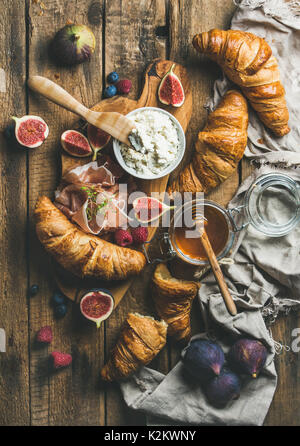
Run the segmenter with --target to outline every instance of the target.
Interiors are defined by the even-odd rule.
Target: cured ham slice
[[[62,179],[62,184],[59,189],[55,192],[55,204],[67,217],[78,225],[86,232],[97,235],[104,231],[111,231],[121,227],[127,227],[128,217],[126,211],[127,197],[127,193],[119,190],[119,186],[116,182],[116,179],[122,176],[122,172],[109,158],[105,158],[103,164],[99,166],[96,161],[72,169],[65,174]]]

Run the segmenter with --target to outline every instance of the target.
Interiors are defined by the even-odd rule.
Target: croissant
[[[253,108],[257,113],[262,122],[277,136],[282,136],[288,133],[290,129],[288,125],[289,115],[285,98],[285,91],[280,79],[278,64],[276,58],[272,55],[272,51],[265,40],[251,33],[235,30],[222,30],[214,29],[210,31],[195,35],[193,39],[193,45],[199,52],[207,55],[213,60],[219,64],[228,78],[239,86]]]
[[[60,210],[56,208],[49,198],[43,196],[38,199],[34,213],[36,220],[36,230],[38,238],[44,247],[55,259],[63,268],[80,277],[100,278],[106,280],[119,280],[124,279],[133,274],[137,274],[142,270],[146,263],[145,256],[140,252],[130,249],[117,246],[98,237],[85,233],[72,223],[68,219]]]
[[[207,123],[202,132],[198,133],[198,138],[195,146],[196,152],[191,162],[178,176],[168,189],[168,193],[172,196],[172,192],[202,192],[206,193],[211,189],[217,186],[233,173],[244,153],[247,143],[248,112],[246,100],[240,92],[233,90],[228,90],[224,96],[215,111],[211,113],[208,117]]]
[[[190,315],[193,300],[197,294],[200,286],[198,283],[179,279],[172,277],[166,265],[162,263],[156,267],[153,277],[153,291],[152,295],[157,313],[168,325],[168,335],[179,341],[187,342],[190,338],[191,334]]]
[[[167,328],[167,324],[163,321],[159,322],[148,316],[143,316],[136,313],[129,313],[121,331],[120,336],[117,343],[113,349],[106,365],[101,369],[101,377],[107,381],[113,381],[128,377],[142,366],[148,364],[160,351],[164,346],[166,342]]]

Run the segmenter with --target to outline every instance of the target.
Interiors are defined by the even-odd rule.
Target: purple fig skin
[[[258,376],[266,362],[268,352],[266,347],[259,341],[251,339],[242,338],[235,342],[231,348],[228,355],[228,360],[233,368],[234,367],[242,373],[252,376],[252,378],[256,378]]]
[[[227,368],[224,367],[219,375],[215,377],[207,383],[205,387],[205,391],[207,398],[212,405],[219,408],[225,407],[230,401],[234,400],[239,398],[240,394],[241,386],[241,382],[239,377],[233,372]]]
[[[217,344],[213,342],[206,340],[202,339],[198,339],[191,342],[187,348],[183,358],[183,363],[185,367],[189,372],[192,375],[197,379],[201,380],[204,378],[211,378],[220,374],[222,368],[225,361],[224,353],[221,347]]]
[[[60,65],[71,66],[76,64],[80,64],[86,61],[90,60],[95,48],[95,37],[92,31],[87,26],[78,24],[68,24],[57,32],[51,44],[50,50],[53,57]]]

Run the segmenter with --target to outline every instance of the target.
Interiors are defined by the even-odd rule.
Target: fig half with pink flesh
[[[64,150],[69,154],[76,157],[85,157],[90,156],[93,152],[88,140],[83,134],[77,131],[73,130],[66,130],[61,136],[61,144]]]
[[[157,199],[152,197],[139,197],[133,201],[133,207],[135,214],[135,218],[141,223],[149,223],[154,221],[161,217],[164,213],[174,208],[174,206],[169,206],[165,204]]]
[[[182,106],[185,100],[185,95],[183,87],[177,75],[173,72],[175,65],[174,63],[171,68],[168,72],[163,78],[160,84],[158,91],[158,95],[160,102],[166,105],[171,105],[175,107],[179,107]]]
[[[83,316],[92,321],[96,323],[98,329],[102,322],[108,318],[112,312],[114,307],[114,300],[112,295],[109,291],[102,289],[92,289],[85,294],[81,299],[80,304],[80,309]]]
[[[48,126],[45,121],[41,118],[37,116],[33,115],[26,115],[21,118],[13,117],[11,118],[16,122],[15,129],[15,135],[17,140],[19,144],[28,148],[34,148],[38,147],[42,144],[49,134],[49,130]]]
[[[102,149],[107,145],[111,138],[111,135],[110,135],[101,129],[98,128],[90,124],[88,124],[87,131],[88,140],[94,153],[93,157],[93,161],[96,161],[98,152]]]

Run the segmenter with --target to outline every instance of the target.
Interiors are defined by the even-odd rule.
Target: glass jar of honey
[[[224,208],[212,201],[204,199],[196,199],[188,202],[177,208],[171,221],[170,227],[168,232],[163,233],[159,240],[160,251],[163,258],[149,260],[149,254],[145,251],[146,257],[151,264],[154,261],[166,261],[177,257],[184,261],[193,265],[208,265],[208,260],[201,242],[201,232],[195,230],[196,215],[195,210],[199,213],[199,208],[201,214],[204,218],[205,228],[214,252],[219,260],[228,255],[234,240],[234,231],[232,218]]]

